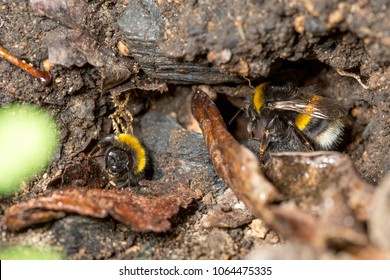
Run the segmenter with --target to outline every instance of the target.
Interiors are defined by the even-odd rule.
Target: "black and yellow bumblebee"
[[[104,157],[102,164],[102,168],[107,175],[110,185],[118,188],[129,187],[133,186],[143,177],[147,161],[146,158],[146,153],[144,148],[140,141],[132,134],[123,133],[121,134],[114,134],[108,135],[102,138],[90,154],[95,158],[98,157]]]
[[[246,109],[249,120],[247,128],[252,138],[260,140],[260,158],[261,162],[270,143],[274,143],[293,136],[298,139],[305,147],[306,151],[315,150],[328,150],[334,148],[342,139],[344,127],[342,119],[349,111],[341,105],[335,100],[317,95],[318,89],[312,86],[306,87],[297,87],[290,83],[283,83],[279,84],[267,82],[261,84],[254,89],[253,93]]]

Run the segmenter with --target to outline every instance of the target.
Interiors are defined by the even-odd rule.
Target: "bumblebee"
[[[143,175],[146,165],[146,153],[144,148],[140,142],[135,136],[125,133],[120,134],[114,134],[104,137],[92,151],[91,154],[95,157],[104,157],[102,164],[102,166],[108,177],[110,185],[118,188],[122,188],[127,186],[130,187],[138,182]]]
[[[284,139],[293,136],[299,140],[304,145],[306,150],[328,150],[334,148],[341,140],[343,133],[344,126],[342,120],[348,113],[347,109],[340,105],[337,101],[317,95],[318,90],[314,87],[296,87],[290,83],[278,84],[274,84],[267,82],[259,85],[254,90],[247,108],[247,114],[249,118],[247,129],[252,138],[260,140],[260,160],[263,161],[264,155],[270,143],[280,142]]]

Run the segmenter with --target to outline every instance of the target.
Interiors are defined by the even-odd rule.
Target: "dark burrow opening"
[[[345,102],[343,100],[349,98],[349,91],[339,94],[332,94],[336,91],[331,88],[340,77],[331,74],[335,70],[317,60],[306,60],[304,61],[279,63],[271,72],[269,78],[251,81],[246,85],[246,90],[241,91],[241,93],[234,97],[224,94],[218,94],[216,104],[219,109],[228,129],[237,140],[245,144],[252,138],[248,132],[247,127],[249,120],[247,109],[251,102],[251,97],[255,87],[264,82],[279,83],[291,83],[297,87],[312,87],[316,89],[315,94],[332,99],[343,107],[348,110],[348,115],[341,119],[344,125],[343,134],[339,141],[331,150],[342,152],[346,152],[349,145],[356,141],[356,127],[354,127],[355,118],[351,114],[351,101]],[[292,151],[301,150],[287,142],[282,144],[282,147],[274,147],[273,151]],[[258,153],[257,148],[260,145],[252,142],[254,141],[249,141],[252,148]],[[323,150],[315,146],[314,150]]]

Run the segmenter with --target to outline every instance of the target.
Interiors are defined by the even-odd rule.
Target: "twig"
[[[369,89],[369,87],[361,81],[361,80],[360,76],[354,73],[348,72],[339,68],[335,68],[335,69],[339,75],[344,76],[352,77],[353,78],[357,80],[361,86],[365,89]]]
[[[52,78],[50,73],[47,71],[42,71],[34,67],[31,63],[27,63],[26,61],[22,60],[11,54],[6,50],[2,47],[0,45],[0,57],[4,58],[5,59],[9,62],[21,68],[26,72],[32,76],[40,81],[44,86],[48,85],[51,81]]]

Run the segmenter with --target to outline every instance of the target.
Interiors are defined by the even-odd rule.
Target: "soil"
[[[92,39],[130,69],[132,83],[136,84],[132,104],[135,133],[141,136],[151,158],[152,167],[148,175],[150,179],[158,179],[167,174],[192,179],[192,188],[201,190],[202,196],[171,219],[172,228],[164,233],[138,233],[111,218],[97,219],[75,215],[17,232],[1,231],[0,246],[16,244],[52,246],[64,253],[70,259],[246,259],[256,250],[286,244],[284,239],[257,219],[248,219],[231,227],[206,227],[203,219],[215,205],[223,204],[233,206],[238,203],[215,172],[191,113],[192,86],[202,84],[210,85],[210,90],[218,93],[218,104],[227,122],[239,109],[232,105],[231,99],[241,100],[240,88],[250,95],[249,79],[253,85],[266,80],[289,80],[301,86],[315,84],[321,88],[323,95],[335,99],[349,109],[344,140],[337,150],[350,156],[360,177],[372,185],[378,185],[390,171],[390,58],[389,9],[387,1],[353,4],[316,1],[245,1],[230,2],[222,1],[108,1],[84,1],[89,14],[79,23]],[[36,104],[50,112],[57,120],[60,131],[60,147],[47,171],[28,183],[15,195],[0,199],[0,219],[10,206],[44,194],[53,179],[82,152],[88,153],[101,137],[113,132],[109,116],[116,110],[110,92],[102,89],[102,67],[92,65],[89,54],[83,53],[89,63],[79,66],[52,65],[50,71],[53,77],[52,83],[45,87],[22,70],[0,58],[0,105],[19,102]],[[38,13],[27,0],[0,0],[0,44],[11,53],[42,69],[44,60],[48,58],[48,34],[65,23]],[[138,39],[130,36],[123,19],[118,21],[125,14],[128,5],[140,5],[155,10],[159,29],[152,45],[155,49],[148,59],[141,56],[141,49],[152,44],[140,45]],[[247,138],[245,126],[238,120],[230,129],[239,140]],[[311,252],[306,257],[297,252],[288,258],[318,258],[330,256]],[[124,56],[118,48],[118,41],[125,42],[129,47],[129,53]],[[162,86],[157,91],[145,89],[148,80]],[[353,73],[353,77],[344,75],[342,71]],[[167,67],[161,67],[160,56]],[[341,257],[334,253],[333,258]]]

